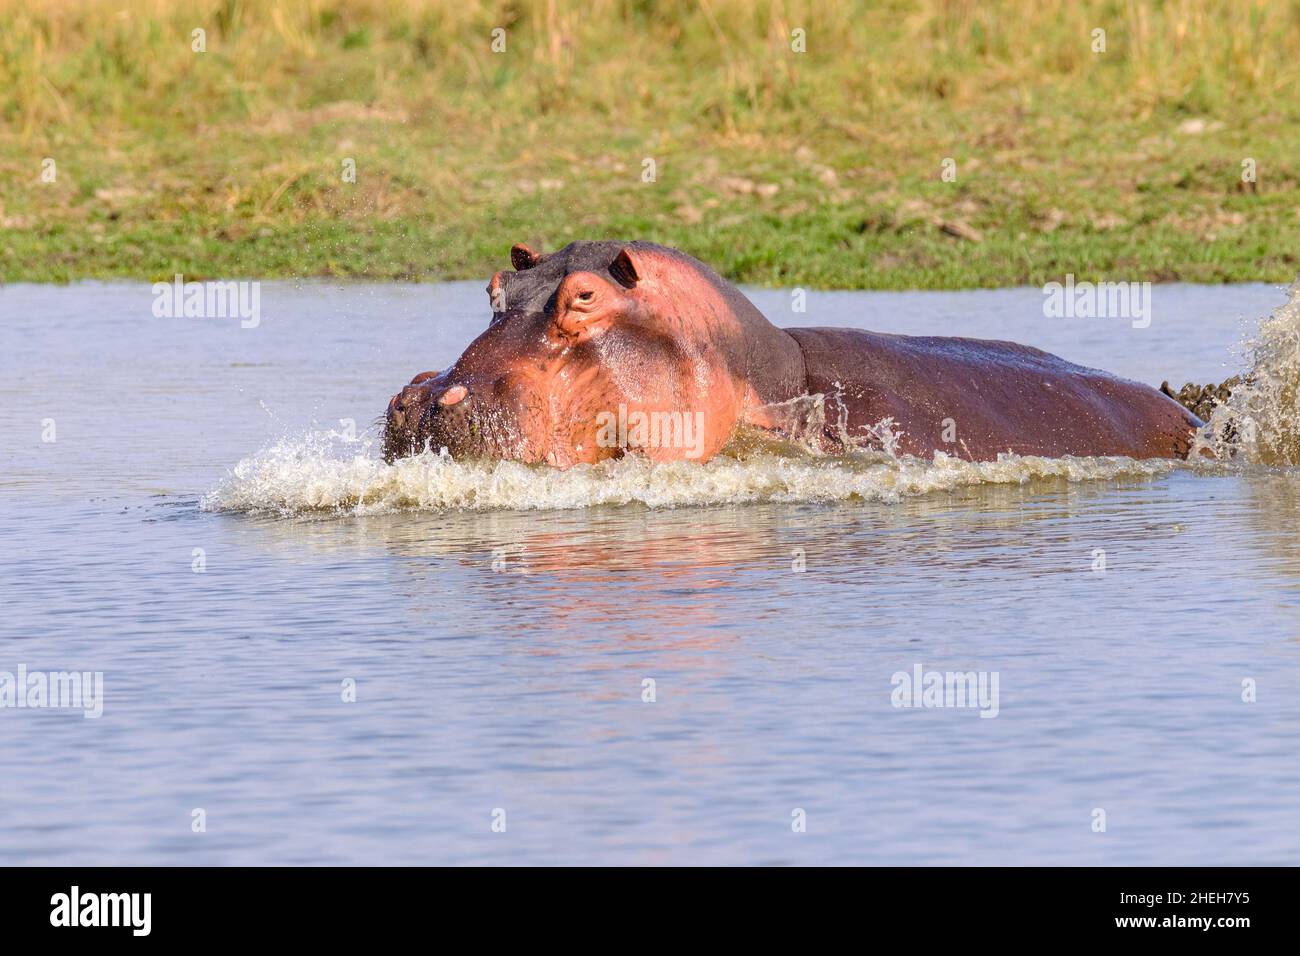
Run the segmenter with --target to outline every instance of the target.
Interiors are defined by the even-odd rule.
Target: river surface
[[[0,672],[102,672],[101,716],[73,707],[0,707],[0,864],[732,864],[1298,864],[1300,848],[1300,473],[1285,466],[1017,459],[988,464],[832,459],[774,453],[655,468],[633,462],[568,472],[450,462],[433,453],[389,467],[378,460],[373,421],[413,373],[447,366],[487,321],[483,283],[350,285],[262,283],[257,327],[233,319],[155,318],[148,283],[0,288],[0,587]],[[754,301],[780,325],[855,325],[887,331],[1013,339],[1150,383],[1222,380],[1242,366],[1238,346],[1287,296],[1276,286],[1155,286],[1149,328],[1114,319],[1045,318],[1039,289],[952,293],[810,293],[806,313],[792,313],[790,291],[754,290]],[[980,706],[931,706],[900,688],[919,670],[975,674],[989,695]]]

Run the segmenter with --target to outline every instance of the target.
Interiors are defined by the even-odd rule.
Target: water
[[[632,462],[575,473],[458,464],[431,456],[389,468],[375,461],[372,420],[413,372],[446,366],[486,320],[482,284],[337,286],[264,283],[258,328],[232,320],[154,319],[148,285],[11,286],[0,290],[0,418],[6,438],[0,484],[0,669],[103,671],[103,711],[0,709],[0,863],[992,863],[1300,863],[1300,473],[1275,465],[1016,460],[984,465],[833,461],[769,454],[654,470]],[[1278,288],[1158,286],[1150,329],[1114,320],[1045,320],[1038,290],[928,294],[812,294],[807,315],[790,315],[788,292],[754,292],[759,307],[782,323],[1011,338],[1149,382],[1224,379],[1241,365],[1233,350],[1285,296]],[[894,673],[925,670],[998,672],[998,713],[891,706]],[[1257,702],[1243,703],[1243,680],[1254,680]],[[807,833],[791,832],[796,810],[806,813]]]

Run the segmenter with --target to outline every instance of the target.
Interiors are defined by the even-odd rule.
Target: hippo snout
[[[390,399],[387,410],[383,453],[386,460],[391,462],[395,458],[410,454],[419,449],[421,427],[429,402],[429,388],[423,384],[412,384],[406,386]]]
[[[420,396],[422,389],[416,386],[407,386],[390,400],[387,412],[387,419],[390,426],[402,427],[411,419],[411,410],[418,407]]]
[[[461,445],[463,437],[472,431],[469,420],[473,403],[470,391],[465,385],[417,378],[417,382],[405,387],[391,399],[387,410],[383,454],[386,461],[422,451],[426,444],[435,449],[446,446],[454,447]]]

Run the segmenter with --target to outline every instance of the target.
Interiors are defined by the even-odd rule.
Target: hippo
[[[518,243],[509,252],[513,269],[495,272],[487,287],[492,313],[488,326],[449,369],[418,374],[388,404],[384,436],[385,460],[444,447],[453,458],[509,459],[564,468],[637,453],[655,462],[712,459],[746,427],[781,439],[795,437],[829,453],[866,449],[930,458],[939,453],[974,461],[996,459],[1000,454],[1186,458],[1201,420],[1172,398],[1152,388],[1012,342],[950,337],[910,336],[843,328],[777,328],[743,294],[702,262],[678,250],[646,241],[577,241],[546,255]]]

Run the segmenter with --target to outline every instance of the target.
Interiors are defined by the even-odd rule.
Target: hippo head
[[[637,451],[656,461],[711,458],[730,437],[746,399],[744,334],[724,282],[691,257],[651,243],[577,242],[545,256],[519,244],[511,250],[512,271],[496,272],[487,288],[492,310],[491,322],[451,367],[440,373],[423,373],[390,401],[383,446],[386,459],[445,447],[453,457],[505,459],[567,467]]]

